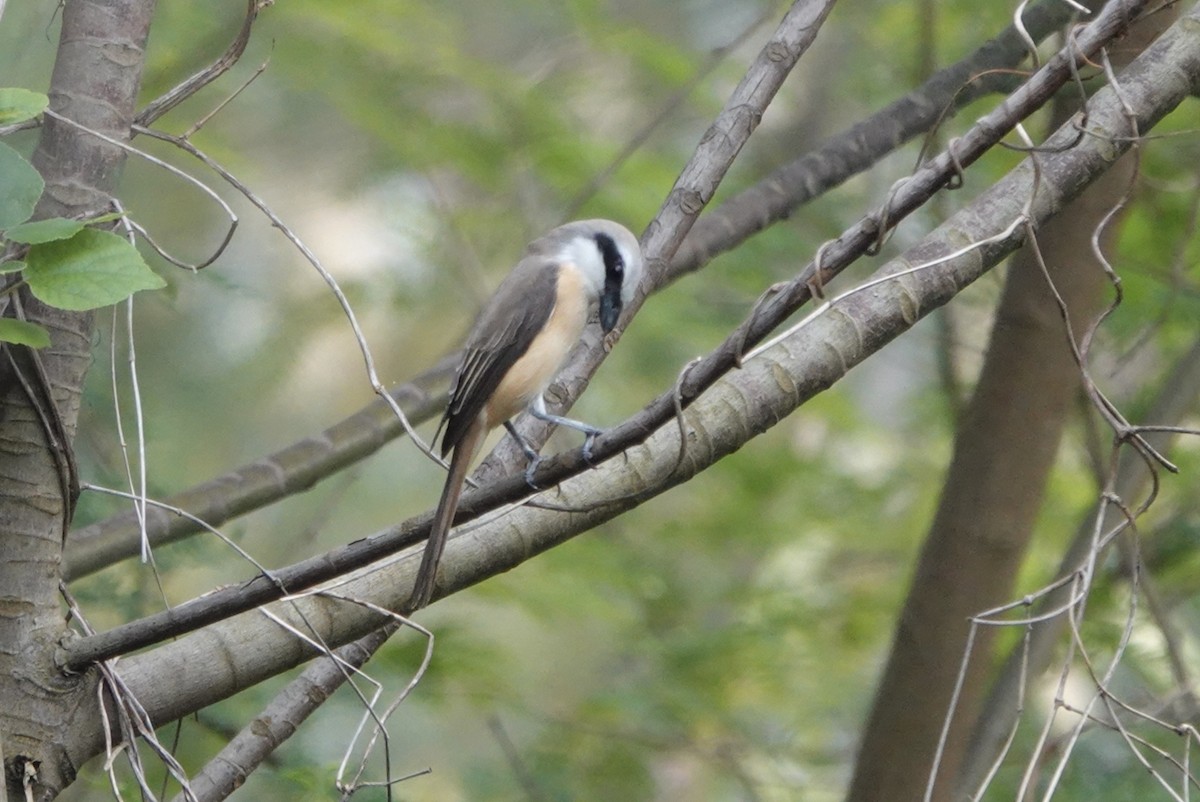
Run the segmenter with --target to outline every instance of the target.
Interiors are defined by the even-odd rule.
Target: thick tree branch
[[[360,668],[387,640],[398,625],[393,623],[370,632],[358,640],[336,650],[338,661],[327,656],[317,659],[275,696],[267,706],[238,732],[203,769],[191,778],[190,785],[196,802],[214,802],[225,799],[241,786],[249,775],[283,743],[297,731],[300,725],[348,679],[351,667]],[[174,802],[190,802],[182,793],[175,797]]]
[[[953,152],[945,152],[929,162],[890,196],[886,211],[863,219],[824,250],[819,282],[827,282],[860,255],[870,249],[883,230],[899,222],[1011,130],[1013,126],[1052,96],[1072,76],[1075,59],[1094,52],[1124,29],[1125,21],[1143,5],[1143,0],[1123,0],[1106,8],[1104,14],[1077,35],[1069,49],[1059,52],[1024,85],[953,144]],[[65,667],[75,668],[160,641],[292,593],[296,593],[393,553],[427,536],[430,515],[423,515],[382,533],[250,581],[239,587],[219,590],[175,608],[63,646],[60,657]],[[813,263],[798,278],[783,286],[757,306],[749,317],[719,348],[693,365],[677,389],[662,394],[639,414],[597,438],[591,450],[595,461],[608,459],[641,442],[674,417],[677,399],[685,407],[737,365],[746,351],[760,342],[811,297],[810,284],[817,279]],[[456,521],[467,520],[530,495],[523,476],[511,475],[464,494]],[[543,461],[533,477],[537,487],[550,487],[591,467],[578,449]]]
[[[1014,67],[1028,56],[1026,46],[1012,24],[967,57],[935,73],[918,88],[712,210],[696,221],[674,257],[651,281],[650,293],[703,266],[716,255],[735,247],[766,225],[784,218],[804,204],[870,166],[912,138],[930,130],[943,116],[995,88],[995,82],[979,76],[987,71]],[[335,470],[361,460],[404,431],[384,403],[377,401],[320,434],[165,499],[166,504],[183,509],[214,526],[305,489]],[[68,543],[65,574],[69,579],[85,575],[139,553],[141,536],[136,515],[130,510],[77,531]],[[1025,11],[1021,22],[1034,40],[1038,42],[1065,23],[1074,11],[1061,0],[1043,0]],[[189,520],[154,509],[146,520],[146,535],[152,545],[173,542],[204,530]],[[437,380],[445,376],[453,355],[436,368],[436,376],[426,373],[394,390],[395,397],[423,397],[436,407],[445,396],[428,397]],[[415,423],[437,413],[421,404],[404,410]],[[516,454],[504,451],[496,473],[507,473]],[[353,436],[356,425],[365,425],[370,431],[366,436]],[[578,387],[578,380],[566,380],[568,387]],[[357,447],[365,438],[371,447]]]
[[[611,518],[639,502],[685,480],[777,422],[990,269],[1021,243],[1022,221],[1040,226],[1130,147],[1133,131],[1121,102],[1105,88],[1091,102],[1089,133],[1081,139],[1071,125],[1052,136],[1036,170],[1025,162],[897,260],[888,263],[877,275],[891,278],[837,302],[829,312],[812,318],[802,329],[722,379],[684,414],[687,450],[679,460],[679,430],[673,425],[659,428],[646,443],[547,494],[544,499],[576,511],[567,513],[525,506],[452,538],[447,548],[441,593],[454,591],[516,566],[531,556]],[[121,675],[156,721],[169,721],[227,696],[312,656],[312,649],[266,619],[253,612],[215,625],[121,662]],[[1131,103],[1138,130],[1144,133],[1200,85],[1200,37],[1194,36],[1200,13],[1196,11],[1145,52],[1121,77],[1124,97]],[[315,596],[294,602],[304,617],[300,619],[290,603],[275,606],[276,613],[304,631],[311,625],[331,644],[349,642],[383,623],[379,617],[329,598]],[[395,609],[407,597],[420,555],[417,550],[378,565],[339,585],[339,594]],[[95,753],[101,742],[95,728],[79,726],[73,752],[77,759]],[[964,241],[979,246],[964,250]]]
[[[672,251],[714,190],[801,52],[815,39],[817,30],[832,4],[832,0],[797,0],[733,93],[678,180],[659,217],[672,223],[660,227],[664,244],[658,248],[670,247]],[[160,639],[155,633],[186,632],[227,615],[294,593],[395,552],[427,536],[429,523],[426,515],[415,529],[407,524],[383,536],[355,542],[334,552],[251,581],[241,588],[218,592],[100,636],[106,647],[97,642],[83,648],[90,654],[92,648],[111,649],[132,632],[145,645]],[[594,331],[588,332],[593,347],[600,348]],[[69,665],[78,662],[74,656],[63,656]],[[573,472],[579,473],[585,467],[581,462]],[[232,599],[237,610],[225,605]],[[526,487],[517,498],[529,494]],[[336,449],[329,456],[338,457]]]

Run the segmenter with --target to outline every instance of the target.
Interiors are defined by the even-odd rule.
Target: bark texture
[[[65,676],[54,666],[53,653],[66,630],[58,593],[63,539],[73,506],[71,445],[92,343],[92,315],[47,308],[24,292],[9,305],[6,315],[22,314],[50,330],[52,346],[37,352],[8,345],[0,355],[5,380],[0,386],[0,554],[0,700],[0,731],[9,799],[24,799],[28,783],[34,799],[51,799],[74,778],[75,769],[62,743],[78,703],[95,693],[92,675]],[[145,44],[154,3],[149,0],[75,0],[63,6],[61,37],[49,94],[51,111],[112,137],[127,140],[141,74]],[[105,208],[124,159],[123,151],[71,125],[47,116],[33,161],[47,185],[36,216],[72,216]]]

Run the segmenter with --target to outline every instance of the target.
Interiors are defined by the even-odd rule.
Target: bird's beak
[[[615,326],[622,310],[622,303],[619,286],[606,286],[599,303],[599,316],[602,329],[605,334],[609,333]]]

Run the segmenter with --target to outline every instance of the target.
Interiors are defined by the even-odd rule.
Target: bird
[[[598,308],[599,325],[606,335],[614,328],[623,308],[633,300],[645,270],[639,240],[626,227],[606,219],[590,219],[563,224],[529,244],[523,256],[483,307],[465,343],[440,426],[442,458],[451,452],[448,472],[407,607],[410,613],[425,607],[433,595],[437,569],[460,500],[468,468],[490,430],[503,424],[519,444],[530,463],[525,476],[530,485],[539,456],[518,434],[510,420],[525,409],[537,418],[585,433],[584,457],[590,459],[591,442],[602,430],[579,421],[548,413],[542,396],[581,338],[593,307]]]

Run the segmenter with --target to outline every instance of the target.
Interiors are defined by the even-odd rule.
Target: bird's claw
[[[584,461],[590,468],[595,466],[594,458],[592,452],[592,446],[597,436],[601,434],[603,430],[595,429],[586,433],[585,439],[581,453]]]
[[[524,476],[526,483],[532,490],[537,491],[541,489],[534,481],[534,475],[542,460],[541,456],[535,452],[531,455],[526,454],[529,458],[527,467]]]

